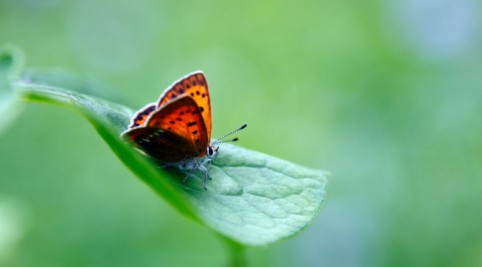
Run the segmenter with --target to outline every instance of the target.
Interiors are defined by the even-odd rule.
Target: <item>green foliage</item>
[[[310,169],[260,153],[228,144],[222,145],[218,154],[211,167],[210,176],[213,179],[208,182],[208,190],[203,190],[201,181],[203,174],[197,174],[200,180],[192,179],[184,185],[180,182],[185,174],[167,171],[156,166],[120,138],[120,134],[124,131],[133,113],[132,109],[101,99],[47,83],[52,80],[59,81],[63,78],[54,79],[50,76],[45,78],[30,74],[28,79],[24,78],[15,83],[16,90],[28,101],[37,101],[60,105],[75,110],[87,118],[116,154],[128,168],[163,198],[185,215],[210,227],[221,234],[237,242],[247,245],[266,245],[295,234],[307,226],[318,212],[325,195],[326,179],[323,172]]]

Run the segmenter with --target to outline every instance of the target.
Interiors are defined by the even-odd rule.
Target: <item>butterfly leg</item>
[[[204,190],[207,190],[206,183],[207,179],[211,179],[209,177],[209,169],[204,166],[203,164],[199,164],[198,167],[199,170],[203,172],[204,172],[203,186]]]
[[[155,162],[157,163],[156,166],[161,169],[163,169],[169,167],[176,166],[171,163],[159,161]]]
[[[205,174],[203,181],[203,186],[204,190],[207,190],[206,183],[206,182],[209,177],[208,175],[208,171],[206,169]]]
[[[210,160],[207,164],[209,165],[206,167],[206,175],[208,180],[212,180],[212,179],[209,175],[209,170],[211,167],[211,162]]]
[[[193,170],[190,170],[187,174],[183,179],[182,182],[183,184],[186,183],[189,178],[189,177],[193,175]]]

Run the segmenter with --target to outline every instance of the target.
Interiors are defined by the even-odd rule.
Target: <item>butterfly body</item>
[[[209,91],[205,77],[202,72],[194,72],[179,80],[165,90],[157,102],[146,106],[134,115],[128,129],[122,135],[133,143],[136,148],[162,164],[166,166],[174,166],[183,171],[187,171],[189,174],[196,170],[204,171],[204,187],[209,174],[209,165],[216,155],[218,149],[214,143],[210,144],[212,122],[211,121],[211,111]]]

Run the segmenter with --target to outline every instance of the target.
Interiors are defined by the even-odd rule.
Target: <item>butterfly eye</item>
[[[208,146],[207,151],[208,156],[213,156],[214,152],[214,151],[211,146]]]

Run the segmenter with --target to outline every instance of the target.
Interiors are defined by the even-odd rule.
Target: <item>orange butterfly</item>
[[[214,145],[221,143],[237,141],[237,138],[225,141],[220,141],[225,137],[246,127],[247,123],[210,143],[212,123],[210,99],[208,87],[204,74],[199,71],[190,74],[175,82],[164,91],[157,103],[148,104],[134,115],[128,129],[121,134],[134,143],[135,147],[155,159],[167,165],[175,166],[184,171],[190,171],[184,180],[195,170],[200,170],[205,173],[203,186],[205,190],[209,171],[208,165],[214,158],[219,148]]]

